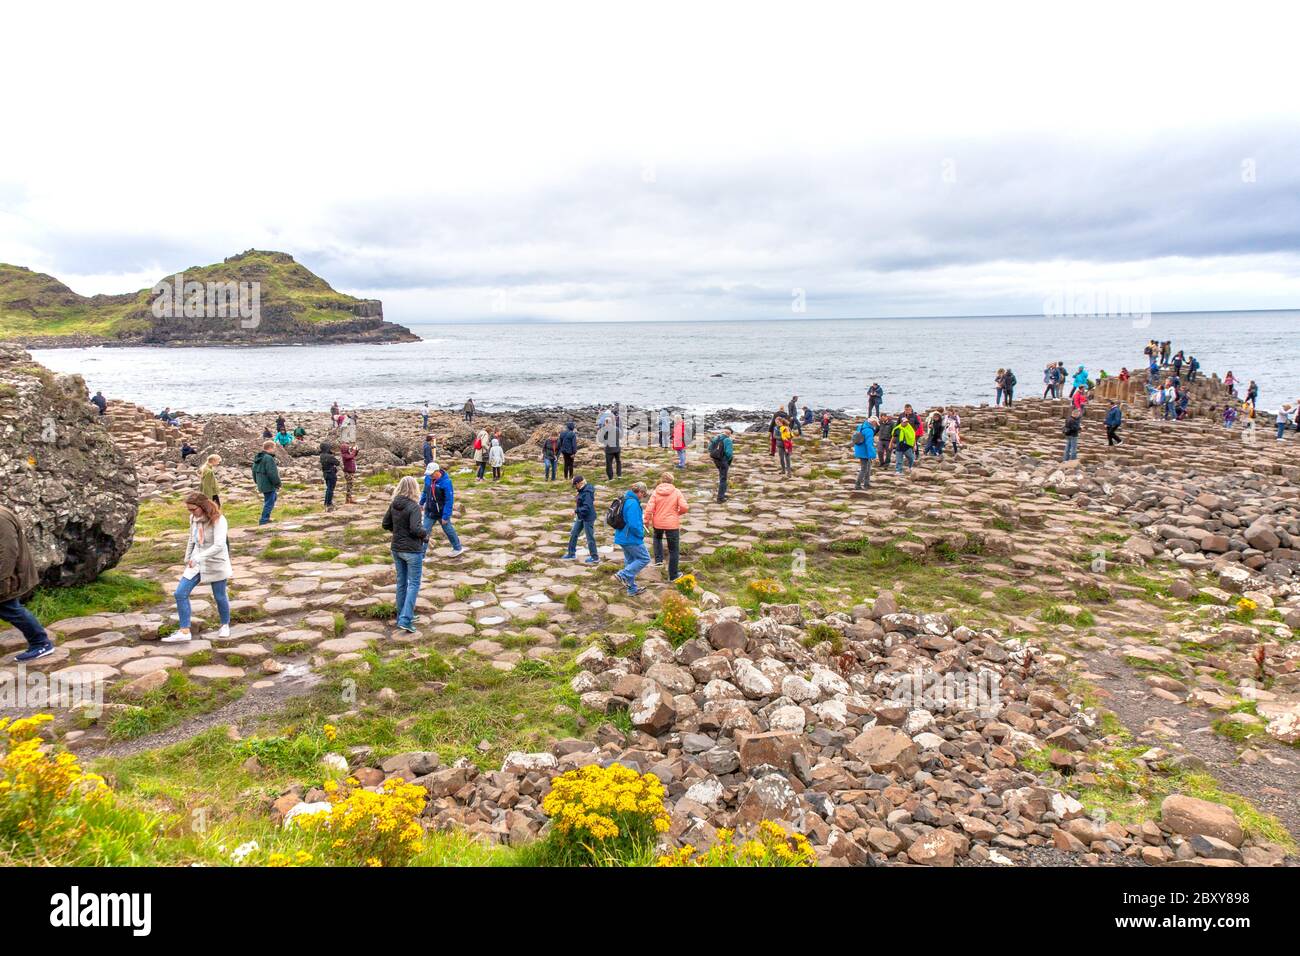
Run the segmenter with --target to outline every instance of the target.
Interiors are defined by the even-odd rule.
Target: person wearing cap
[[[642,504],[649,495],[646,483],[638,481],[633,484],[625,494],[622,506],[623,526],[615,532],[614,542],[623,549],[625,562],[624,567],[614,575],[625,585],[630,597],[641,593],[635,582],[636,575],[648,565],[650,558],[644,543],[645,530]]]
[[[435,522],[438,523],[452,548],[451,557],[458,557],[465,551],[452,523],[454,500],[454,490],[449,474],[436,462],[431,462],[426,467],[423,487],[419,501],[423,511],[423,528],[426,538],[420,553],[427,553],[428,535]]]
[[[584,563],[595,565],[600,562],[595,535],[595,525],[596,513],[594,499],[594,488],[579,474],[571,480],[576,492],[576,498],[573,523],[570,534],[568,547],[564,555],[564,559],[576,559],[576,550],[580,534],[585,533],[589,556]]]
[[[879,423],[877,418],[870,417],[858,426],[854,433],[852,446],[853,454],[859,465],[859,471],[855,484],[855,490],[864,490],[870,488],[870,474],[872,461],[877,457],[876,444],[876,429]]]

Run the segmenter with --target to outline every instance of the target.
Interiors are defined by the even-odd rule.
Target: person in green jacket
[[[208,458],[200,473],[200,492],[210,499],[219,504],[219,488],[214,469],[221,463],[220,455],[211,454]]]
[[[895,457],[895,469],[896,473],[902,474],[904,460],[906,460],[908,469],[914,468],[915,460],[916,430],[909,419],[905,416],[900,416],[891,433],[893,441]]]
[[[252,476],[258,490],[264,496],[264,507],[259,522],[260,526],[271,522],[271,515],[281,484],[275,453],[276,443],[268,440],[263,446],[263,450],[257,453],[253,461]]]

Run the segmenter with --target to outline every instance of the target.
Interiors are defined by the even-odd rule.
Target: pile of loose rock
[[[1184,796],[1166,798],[1161,821],[1129,825],[1090,818],[1077,798],[1043,783],[1022,762],[1030,754],[1049,753],[1052,764],[1082,775],[1094,769],[1086,754],[1098,735],[1094,714],[1068,702],[1042,676],[1043,655],[1031,645],[955,624],[947,615],[910,613],[884,591],[873,604],[831,614],[816,605],[771,605],[754,621],[739,607],[714,608],[700,615],[701,636],[674,647],[662,636],[649,636],[633,653],[618,654],[616,636],[581,653],[572,685],[586,707],[610,715],[626,710],[633,734],[605,724],[593,740],[560,740],[548,752],[509,754],[499,772],[480,773],[468,759],[444,768],[434,753],[404,753],[371,766],[366,749],[352,754],[353,773],[366,786],[396,775],[428,789],[427,824],[435,829],[460,828],[494,841],[520,843],[540,837],[547,823],[539,804],[555,775],[590,763],[617,763],[657,775],[667,786],[672,822],[665,844],[708,846],[720,827],[746,829],[763,819],[776,820],[808,836],[823,863],[848,865],[1033,863],[1037,854],[1059,863],[1062,851],[1080,862],[1276,864],[1283,850],[1249,841],[1228,807]],[[280,818],[317,810],[324,795],[294,789],[274,803]]]

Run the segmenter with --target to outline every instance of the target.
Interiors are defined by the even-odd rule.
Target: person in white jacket
[[[233,573],[227,543],[228,524],[217,503],[197,491],[186,496],[185,503],[190,515],[190,533],[185,556],[185,569],[174,593],[179,621],[179,629],[162,639],[162,643],[182,643],[192,640],[190,627],[191,615],[190,594],[197,585],[204,583],[210,586],[218,608],[221,623],[219,637],[228,637],[230,633],[230,610],[226,583]]]
[[[488,458],[488,464],[492,467],[493,481],[499,481],[501,477],[501,470],[505,463],[505,452],[497,438],[492,438]]]

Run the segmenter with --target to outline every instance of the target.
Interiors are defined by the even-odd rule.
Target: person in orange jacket
[[[665,472],[651,495],[646,507],[646,516],[653,530],[653,551],[655,565],[662,565],[664,560],[664,544],[666,538],[668,554],[668,581],[674,581],[678,576],[681,517],[689,511],[689,505],[684,495],[675,485],[672,472]]]

